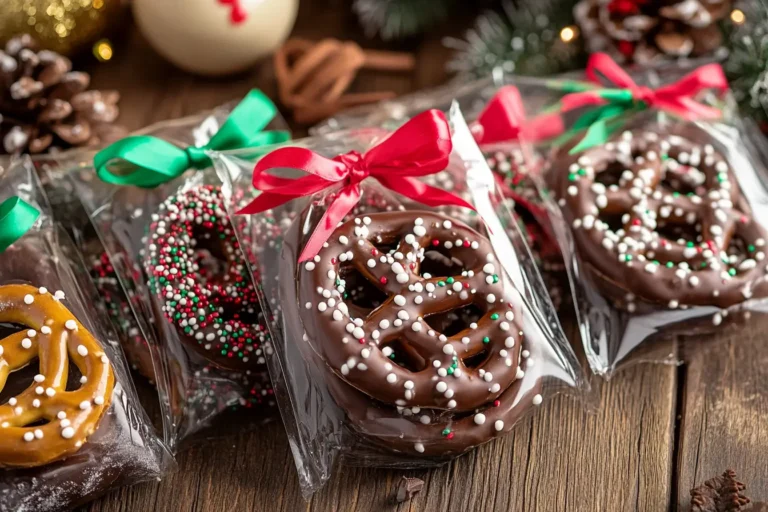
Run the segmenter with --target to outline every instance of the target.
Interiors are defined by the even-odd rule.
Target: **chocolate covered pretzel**
[[[14,372],[39,361],[39,372],[29,387],[0,406],[0,467],[26,467],[41,466],[76,453],[96,430],[110,404],[115,381],[110,361],[99,343],[61,302],[63,293],[50,294],[48,290],[27,285],[0,285],[0,321],[23,326],[22,330],[0,340],[0,391]],[[82,375],[79,388],[71,391],[66,389],[70,362],[77,366]]]
[[[144,262],[145,271],[149,277],[149,285],[165,318],[174,325],[182,340],[190,348],[221,367],[236,370],[265,370],[264,349],[269,343],[269,336],[252,282],[244,261],[234,229],[225,210],[220,188],[204,185],[189,189],[169,198],[161,204],[151,223]]]
[[[572,229],[579,257],[602,291],[619,306],[633,312],[639,302],[675,308],[697,305],[712,305],[725,308],[768,293],[765,256],[766,230],[752,214],[729,163],[700,130],[692,127],[683,130],[649,129],[624,132],[607,143],[571,156],[565,147],[554,160],[554,192]]]
[[[293,314],[285,305],[296,304],[302,327],[301,339],[327,367],[326,381],[333,396],[357,430],[390,449],[437,456],[461,452],[508,430],[530,405],[541,403],[540,381],[521,389],[521,379],[525,374],[520,361],[530,356],[523,338],[521,300],[504,275],[488,240],[472,229],[445,216],[430,212],[390,212],[356,216],[338,227],[318,255],[296,269],[297,284],[280,270],[285,315]],[[288,239],[296,237],[298,221]]]

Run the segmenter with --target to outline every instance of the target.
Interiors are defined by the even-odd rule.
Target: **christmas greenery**
[[[459,0],[355,0],[353,8],[365,30],[368,36],[378,35],[385,40],[396,39],[416,35],[436,26],[447,18],[459,4]]]
[[[499,66],[507,72],[531,75],[547,75],[575,68],[583,64],[582,46],[578,40],[578,30],[574,24],[572,11],[575,0],[540,0],[520,2],[518,7],[510,0],[502,2],[502,13],[490,11],[480,16],[472,29],[467,32],[464,39],[448,38],[444,40],[445,45],[456,50],[455,56],[448,64],[448,69],[469,76],[486,76],[494,67]]]
[[[737,4],[743,15],[743,22],[733,27],[729,38],[730,54],[724,65],[730,83],[743,114],[765,125],[768,121],[768,0],[756,0]]]

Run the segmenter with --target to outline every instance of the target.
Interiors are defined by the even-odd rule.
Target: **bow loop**
[[[181,176],[188,169],[202,170],[210,166],[212,162],[206,151],[212,150],[221,151],[252,147],[283,142],[290,139],[290,134],[285,131],[262,131],[276,115],[277,111],[274,105],[261,91],[252,90],[232,111],[226,121],[204,146],[180,148],[157,137],[143,135],[126,137],[98,152],[94,158],[94,166],[97,174],[103,181],[117,185],[130,185],[145,188],[153,188]]]
[[[430,110],[413,118],[381,142],[364,153],[353,151],[328,159],[305,148],[293,147],[280,148],[268,154],[255,165],[252,185],[262,193],[237,213],[244,214],[259,213],[301,197],[305,197],[327,189],[342,186],[333,196],[329,196],[329,205],[303,249],[298,261],[302,262],[314,257],[344,217],[354,208],[361,196],[361,182],[368,177],[376,179],[384,186],[411,199],[430,206],[451,205],[473,208],[469,203],[451,193],[427,185],[415,178],[443,171],[447,167],[452,147],[448,123],[441,111]],[[276,168],[288,168],[300,170],[308,174],[299,178],[284,178],[271,175],[268,171]]]
[[[706,119],[716,119],[722,114],[718,109],[699,101],[698,96],[703,91],[713,89],[721,93],[728,89],[728,84],[720,64],[709,64],[696,69],[676,82],[656,89],[636,84],[622,68],[606,54],[598,53],[590,57],[586,71],[587,78],[601,85],[602,78],[617,87],[596,89],[583,86],[578,90],[565,95],[560,102],[560,111],[565,112],[587,106],[598,107],[586,113],[574,123],[574,128],[565,135],[570,136],[578,130],[588,127],[585,137],[570,150],[572,154],[605,142],[621,125],[625,114],[640,111],[649,107],[662,110],[687,120]]]

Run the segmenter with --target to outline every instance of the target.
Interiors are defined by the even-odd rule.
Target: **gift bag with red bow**
[[[546,211],[540,199],[540,192],[531,176],[541,172],[544,160],[538,149],[563,131],[563,123],[558,114],[534,115],[543,109],[550,97],[541,78],[511,77],[498,73],[491,77],[468,83],[458,82],[433,89],[414,93],[374,105],[351,109],[333,117],[310,130],[315,134],[331,133],[336,130],[367,126],[379,126],[392,129],[426,109],[433,108],[447,111],[454,100],[459,104],[470,123],[470,129],[498,183],[518,227],[526,238],[549,290],[556,309],[560,310],[562,302],[570,299],[564,265]],[[467,191],[456,187],[463,182],[447,173],[436,175],[442,180],[435,185],[460,195]]]
[[[510,431],[518,421],[559,391],[584,392],[587,385],[566,340],[525,241],[515,227],[495,179],[457,107],[447,116],[435,109],[417,115],[393,132],[380,128],[357,129],[288,143],[263,155],[247,151],[218,153],[212,156],[223,182],[228,208],[245,222],[235,223],[264,307],[271,319],[274,354],[268,361],[279,405],[291,441],[303,491],[308,496],[326,483],[337,460],[372,466],[420,467],[440,464]],[[450,174],[464,194],[439,188],[440,174]],[[257,234],[269,229],[273,235],[266,244]],[[252,197],[244,207],[238,198]]]
[[[768,269],[765,258],[768,194],[757,170],[762,168],[749,134],[735,118],[729,119],[728,85],[720,66],[712,63],[698,68],[681,77],[652,86],[639,84],[604,53],[591,56],[586,72],[589,81],[552,80],[548,85],[560,96],[554,108],[545,111],[560,113],[567,129],[553,144],[544,174],[549,190],[546,198],[571,279],[584,346],[593,372],[606,377],[626,363],[643,361],[676,363],[685,359],[685,350],[701,350],[714,332],[720,340],[726,328],[736,330],[765,306],[768,295]],[[655,77],[648,75],[643,82],[650,84]]]

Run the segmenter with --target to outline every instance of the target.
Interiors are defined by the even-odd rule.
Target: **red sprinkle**
[[[500,399],[499,401],[498,399],[493,402],[493,406],[496,407],[500,406]]]
[[[445,437],[450,440],[451,439],[453,439],[454,435],[454,433],[452,432],[450,433]]]
[[[330,261],[331,261],[331,263],[335,265],[337,263],[337,259],[334,257],[332,257]]]
[[[366,340],[364,338],[360,338],[362,339],[359,339],[359,343],[362,345],[366,344]]]
[[[380,278],[380,282],[383,284],[387,284],[388,280],[387,277],[383,276]]]
[[[375,248],[374,247],[371,251],[372,255],[377,256],[378,254],[378,250]]]
[[[432,243],[433,246],[437,246],[439,245],[439,241],[437,239],[433,239],[431,243]]]
[[[471,245],[470,241],[468,240],[464,240],[464,244],[463,242],[464,247],[470,247]]]

